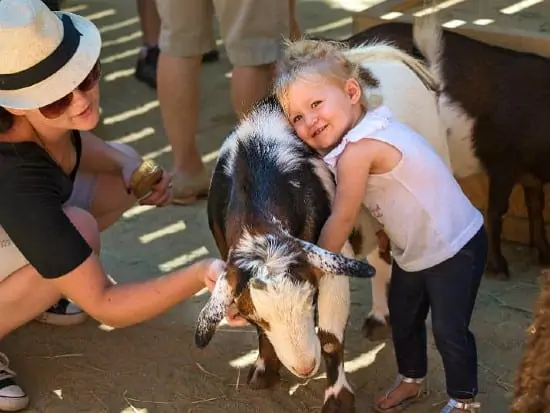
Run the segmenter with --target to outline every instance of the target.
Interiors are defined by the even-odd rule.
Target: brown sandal
[[[392,392],[396,390],[401,383],[412,383],[421,385],[416,395],[404,399],[396,405],[388,408],[383,408],[375,404],[373,408],[376,412],[383,413],[394,413],[401,412],[410,406],[423,400],[429,396],[429,391],[427,387],[424,383],[426,378],[414,379],[405,377],[399,374],[391,388],[387,391],[385,397],[386,401]]]
[[[184,177],[176,175],[172,176],[173,194],[172,204],[174,204],[183,206],[192,204],[200,200],[207,199],[209,192],[210,182],[212,174],[209,170],[204,169],[201,172],[194,176]]]

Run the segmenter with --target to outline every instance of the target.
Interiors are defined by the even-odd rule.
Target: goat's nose
[[[316,366],[316,363],[314,359],[310,362],[301,363],[299,366],[294,367],[293,369],[298,375],[306,377],[307,376],[311,375],[314,370]]]

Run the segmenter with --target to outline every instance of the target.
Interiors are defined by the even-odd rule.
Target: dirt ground
[[[93,320],[79,327],[63,328],[30,323],[2,341],[0,349],[8,354],[20,381],[32,398],[31,412],[139,412],[143,413],[186,412],[252,412],[272,413],[320,411],[323,395],[323,374],[305,383],[284,372],[282,385],[270,391],[253,391],[244,386],[248,365],[255,359],[256,335],[250,328],[236,329],[220,328],[210,346],[201,351],[193,345],[194,321],[206,297],[201,294],[153,321],[125,329],[104,332]],[[69,9],[92,19],[101,29],[104,41],[102,90],[103,120],[96,132],[108,140],[128,142],[144,155],[169,166],[170,154],[162,128],[155,92],[135,80],[133,74],[136,54],[140,45],[140,32],[134,0],[66,1]],[[505,412],[507,408],[517,363],[521,354],[525,329],[530,321],[532,302],[538,290],[538,271],[532,251],[515,245],[506,245],[505,252],[511,263],[513,281],[507,283],[484,279],[472,323],[479,347],[480,399],[486,412]],[[106,270],[119,282],[147,279],[207,255],[218,255],[207,227],[205,207],[202,203],[191,207],[135,208],[104,235],[102,259]],[[346,368],[357,395],[358,412],[368,412],[372,397],[393,381],[395,371],[391,343],[371,343],[361,337],[360,328],[370,305],[370,283],[356,280],[352,282],[352,319],[347,335]],[[201,82],[202,92],[199,146],[207,161],[215,161],[217,149],[234,121],[228,97],[229,80],[225,75],[230,68],[223,54],[220,62],[204,66]],[[323,36],[342,37],[351,33],[350,13],[334,0],[298,0],[302,28]],[[411,409],[411,413],[438,412],[445,400],[443,376],[439,356],[430,340],[430,370],[432,397],[422,405]],[[541,22],[549,22],[550,10],[541,4],[517,15],[523,27],[531,18],[533,30],[546,31]],[[374,1],[340,1],[349,8],[359,5],[365,7]]]

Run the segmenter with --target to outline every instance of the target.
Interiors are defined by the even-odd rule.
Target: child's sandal
[[[475,413],[481,406],[479,402],[469,401],[468,402],[464,401],[458,401],[455,399],[450,399],[446,406],[442,409],[441,413],[453,413],[464,412]]]
[[[425,382],[425,378],[414,379],[405,377],[401,375],[398,375],[397,379],[390,389],[386,392],[385,399],[386,401],[391,393],[397,389],[401,383],[409,383],[420,384],[420,387],[416,395],[404,399],[396,405],[388,408],[383,408],[375,404],[373,408],[376,412],[383,413],[395,413],[400,412],[404,410],[410,406],[423,400],[429,395],[429,391]]]

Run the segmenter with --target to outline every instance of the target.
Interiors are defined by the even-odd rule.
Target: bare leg
[[[140,24],[142,32],[142,47],[137,60],[135,72],[135,77],[153,88],[156,88],[156,76],[159,54],[158,43],[161,21],[154,0],[137,0],[137,6],[140,19]]]
[[[158,97],[165,130],[173,152],[173,166],[174,172],[178,172],[188,175],[194,175],[200,172],[204,167],[198,152],[195,139],[198,121],[199,85],[199,78],[201,66],[201,56],[185,57],[176,57],[161,52],[158,70]]]
[[[32,266],[27,265],[0,282],[0,314],[10,314],[10,317],[0,317],[0,339],[15,329],[32,320],[58,301],[62,297]],[[95,251],[99,252],[100,246],[99,231],[95,220],[88,212],[72,207],[67,207],[65,211],[67,215],[86,240]]]
[[[301,37],[301,33],[297,17],[296,16],[296,0],[289,0],[289,9],[290,21],[289,25],[290,31],[290,39],[293,40],[297,40]]]
[[[120,178],[105,174],[97,176],[96,181],[92,204],[90,211],[97,221],[100,232],[105,230],[116,222],[122,215],[122,214],[136,203],[136,197],[127,193],[123,180]],[[129,146],[117,143],[111,143],[109,144],[132,156],[137,156],[137,152]]]
[[[161,52],[158,69],[158,97],[164,126],[173,154],[173,181],[174,203],[185,204],[207,195],[211,175],[206,171],[196,144],[196,136],[198,121],[199,91],[199,79],[201,64],[201,56],[185,57],[177,57]]]
[[[274,64],[268,64],[259,66],[248,66],[234,67],[232,72],[231,95],[233,108],[237,116],[241,117],[248,112],[255,103],[269,94],[272,85],[274,70]]]
[[[145,46],[153,46],[157,45],[160,31],[160,18],[156,8],[156,4],[154,0],[137,0],[137,7],[140,20],[140,24],[142,32],[142,41]]]

